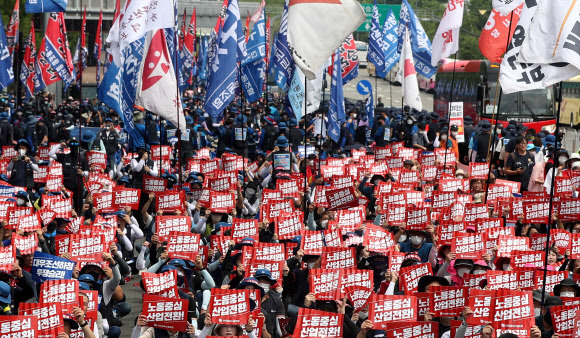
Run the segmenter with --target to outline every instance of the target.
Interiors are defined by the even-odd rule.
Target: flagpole
[[[555,170],[556,167],[554,165],[552,174],[551,183],[549,196],[549,208],[547,229],[546,238],[545,255],[543,271],[543,281],[542,290],[541,307],[543,310],[544,305],[546,285],[548,253],[550,248],[549,241],[550,243],[550,231],[552,223],[553,205],[554,192],[555,178],[556,177]],[[560,117],[562,98],[562,83],[561,81],[557,87],[558,107],[556,117],[556,124],[555,137],[558,141],[559,131],[559,127]],[[554,152],[554,158],[558,152],[560,147],[559,142],[556,142]]]
[[[20,80],[21,68],[23,53],[22,43],[23,39],[23,33],[19,28],[18,37],[18,42],[15,48],[15,57],[13,63],[13,68],[15,68],[14,75],[16,83],[16,105],[14,109],[15,111],[22,103],[22,84]]]
[[[451,127],[450,118],[450,105],[453,100],[454,88],[455,75],[457,58],[457,51],[454,55],[454,59],[452,77],[450,96],[449,99],[448,112],[447,117],[448,115],[447,138],[445,141],[445,152],[443,166],[443,172],[445,172],[446,166],[446,161],[447,155],[449,150],[447,146],[448,145],[448,141],[451,137],[450,132],[450,125]]]
[[[376,92],[375,99],[375,108],[378,104],[378,74],[375,69],[375,94]]]
[[[392,92],[392,72],[389,72],[389,83],[390,99],[390,106],[393,107],[393,104],[392,99],[393,101]],[[377,94],[378,96],[378,93]]]
[[[304,90],[304,97],[303,101],[304,107],[304,121],[303,125],[304,137],[304,152],[303,156],[304,166],[304,193],[302,202],[304,207],[304,222],[306,222],[307,218],[306,198],[307,194],[307,177],[306,146],[307,141],[306,125],[307,103],[307,85],[308,81],[305,77]],[[319,165],[320,163],[320,153],[319,155]],[[320,150],[322,153],[322,144]]]
[[[179,70],[176,74],[176,102],[177,100],[176,109],[177,125],[177,129],[176,133],[178,137],[178,150],[178,183],[181,188],[182,176],[182,163],[181,154],[182,156],[181,146],[182,142],[181,141],[180,118],[179,109],[181,104],[179,82]],[[175,19],[176,25],[174,31],[174,68],[177,64],[178,54],[178,48],[179,42],[177,32],[177,13],[175,9],[176,5],[176,0],[174,0],[173,3]],[[162,168],[160,168],[158,173],[162,173]],[[160,148],[160,156],[161,154],[161,146]],[[161,177],[161,175],[158,176]]]
[[[80,40],[81,46],[77,47],[79,51],[78,69],[79,73],[78,85],[79,87],[80,102],[82,105],[83,97],[82,93],[83,71],[83,65],[84,49],[82,45],[82,40]],[[79,120],[78,159],[78,168],[82,170],[81,152],[82,124],[82,111],[79,111]],[[80,175],[80,181],[78,185],[77,196],[77,211],[79,214],[82,209],[82,188],[84,184],[83,179],[83,175]],[[81,34],[85,35],[86,15],[86,7],[85,9],[82,30]],[[81,0],[81,9],[83,4]]]

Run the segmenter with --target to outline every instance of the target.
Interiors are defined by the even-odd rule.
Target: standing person
[[[150,150],[149,145],[141,145],[137,150],[137,156],[131,160],[131,168],[133,172],[132,176],[133,180],[133,187],[137,189],[141,189],[143,185],[143,179],[144,173],[155,177],[158,175],[156,163],[150,157]]]
[[[284,136],[279,136],[276,142],[275,147],[273,152],[268,155],[265,162],[271,165],[272,169],[272,178],[270,182],[270,186],[274,188],[276,187],[276,183],[277,175],[281,173],[288,175],[297,169],[296,165],[298,161],[294,153],[289,150],[289,144],[287,138]]]
[[[39,168],[35,160],[30,153],[30,146],[26,140],[20,139],[16,147],[17,155],[12,158],[7,168],[7,172],[11,172],[10,182],[13,186],[24,187],[30,189],[34,188],[33,171],[38,171]]]
[[[88,176],[89,170],[89,165],[84,152],[79,154],[79,141],[75,138],[71,138],[68,143],[63,142],[60,144],[53,147],[49,153],[49,157],[50,157],[62,164],[63,176],[63,184],[65,188],[77,194],[82,194],[83,188],[83,177]],[[75,209],[79,211],[82,206],[82,201],[79,197],[73,199],[75,204]],[[71,149],[69,153],[63,152],[67,148]]]
[[[304,136],[305,134],[303,129],[299,127],[296,119],[294,118],[290,118],[289,140],[293,152],[298,152],[298,147],[304,143]],[[301,120],[301,124],[305,121]]]
[[[438,135],[437,134],[441,127],[439,123],[438,122],[439,116],[436,112],[431,112],[429,115],[430,121],[428,124],[428,130],[429,128],[427,135],[428,138],[430,143],[434,142]]]
[[[113,122],[111,118],[106,118],[105,123],[103,127],[99,133],[99,139],[103,142],[107,156],[107,164],[110,169],[112,169],[116,163],[116,155],[119,148],[119,135],[117,131],[113,126]]]
[[[412,144],[413,148],[417,148],[422,150],[423,151],[432,150],[433,148],[432,144],[431,143],[428,138],[428,135],[425,129],[426,129],[426,125],[423,121],[418,126],[418,132],[413,135],[412,138]]]
[[[488,120],[483,120],[480,127],[480,133],[475,140],[474,150],[476,148],[475,162],[486,162],[489,154],[490,145],[492,144],[491,141],[492,136],[490,132],[491,130],[491,124]]]
[[[534,156],[527,151],[527,142],[526,138],[522,136],[518,136],[516,140],[516,150],[508,156],[506,163],[505,170],[504,169],[506,175],[510,180],[521,183],[521,191],[527,191],[529,182],[535,162],[534,161]]]
[[[3,112],[1,113],[0,114],[0,146],[4,146],[11,145],[13,141],[14,127],[9,123],[9,119],[8,114],[9,113]]]

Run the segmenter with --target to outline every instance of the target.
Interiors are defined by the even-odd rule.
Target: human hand
[[[316,298],[314,294],[312,293],[310,293],[306,295],[304,302],[304,306],[308,308],[309,307],[316,301]]]

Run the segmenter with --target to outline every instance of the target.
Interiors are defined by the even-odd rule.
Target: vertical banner
[[[465,137],[463,117],[463,102],[450,102],[449,111],[450,112],[449,117],[449,125],[456,125],[458,128],[458,133],[456,137],[457,141],[461,143],[465,142]]]

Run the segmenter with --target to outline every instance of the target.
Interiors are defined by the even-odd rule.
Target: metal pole
[[[304,137],[304,152],[303,156],[304,166],[304,193],[302,202],[304,206],[304,221],[306,224],[307,216],[306,200],[307,192],[307,184],[308,186],[307,177],[307,172],[306,151],[306,139],[307,141],[306,126],[307,102],[307,87],[308,81],[306,78],[304,85],[304,97],[303,101],[304,105],[304,121],[303,125]],[[322,145],[321,150],[322,152]],[[319,158],[320,160],[320,155]]]
[[[449,140],[451,136],[450,135],[450,127],[451,125],[449,119],[450,121],[450,105],[453,100],[454,88],[455,73],[456,67],[457,57],[457,53],[455,53],[454,58],[453,69],[451,87],[447,117],[448,115],[448,118],[447,139],[445,141],[445,148],[444,146],[445,152],[443,166],[443,172],[445,172],[446,164],[446,158],[449,150],[447,146]]]
[[[25,45],[23,49],[23,34],[20,30],[18,41],[15,52],[16,57],[15,57],[13,62],[14,74],[16,85],[16,102],[15,111],[22,103],[22,85],[20,79],[22,59],[23,57],[23,50],[25,49]]]

